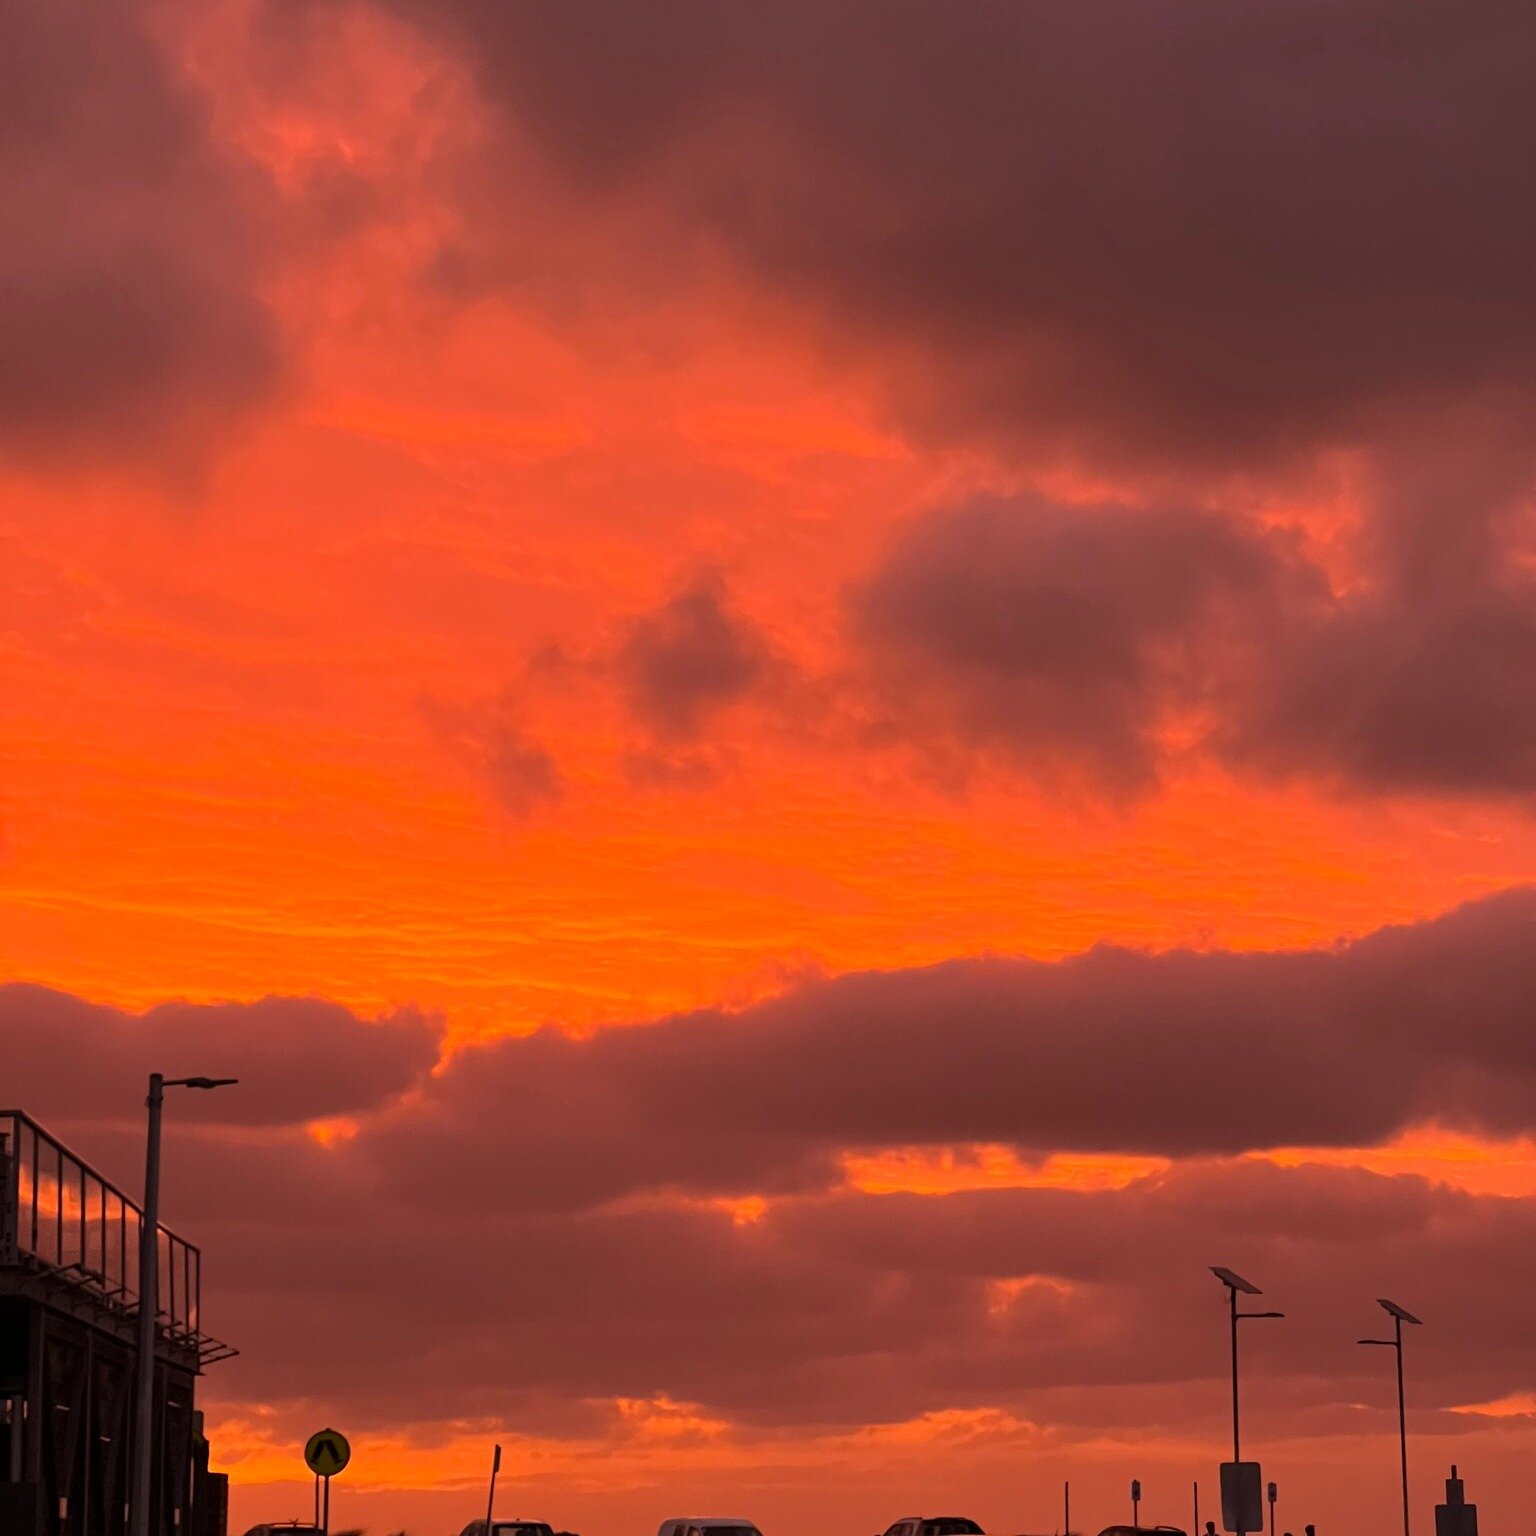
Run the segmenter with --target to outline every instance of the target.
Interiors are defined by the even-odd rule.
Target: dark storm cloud
[[[1146,954],[1103,946],[1061,963],[988,958],[810,982],[732,1016],[710,1011],[577,1039],[552,1030],[462,1050],[433,1081],[431,1094],[369,1121],[348,1154],[368,1161],[382,1184],[432,1195],[442,1208],[532,1210],[588,1207],[658,1189],[711,1198],[815,1191],[837,1183],[840,1151],[914,1144],[1009,1143],[1029,1154],[1068,1150],[1193,1156],[1279,1145],[1369,1145],[1425,1119],[1500,1133],[1536,1131],[1536,1048],[1522,1023],[1536,1005],[1536,892],[1518,891],[1328,951]]]
[[[991,756],[1067,786],[1127,794],[1153,785],[1167,756],[1167,727],[1230,765],[1255,773],[1328,779],[1353,792],[1526,797],[1536,790],[1536,583],[1531,574],[1528,496],[1518,467],[1500,445],[1485,445],[1488,457],[1473,467],[1458,454],[1405,454],[1366,500],[1360,559],[1365,575],[1337,594],[1291,539],[1237,517],[1187,509],[1062,506],[1032,495],[929,512],[895,536],[877,568],[849,593],[850,632],[870,697],[867,739],[910,741],[940,764]]]
[[[999,753],[1033,773],[1125,794],[1153,783],[1169,708],[1208,707],[1221,760],[1248,772],[1311,775],[1372,792],[1527,794],[1533,785],[1533,594],[1499,513],[1528,493],[1534,462],[1526,428],[1536,386],[1532,161],[1536,106],[1518,62],[1536,46],[1536,12],[1501,0],[1405,7],[1386,0],[1169,0],[1165,2],[860,0],[751,7],[676,0],[630,9],[587,0],[549,8],[382,0],[464,61],[503,127],[464,181],[498,186],[497,144],[523,169],[532,144],[564,190],[555,273],[534,273],[522,237],[507,271],[536,301],[554,280],[646,305],[664,281],[718,275],[721,253],[771,307],[774,327],[798,314],[845,377],[881,379],[910,429],[946,439],[984,439],[1031,463],[1064,451],[1094,471],[1215,470],[1230,502],[1236,470],[1267,504],[1280,483],[1264,477],[1348,444],[1389,484],[1370,499],[1349,592],[1330,602],[1319,574],[1205,513],[1028,510],[1018,523],[978,508],[932,517],[902,537],[855,603],[861,637],[875,651],[873,729],[934,745],[934,765],[963,777],[966,752]],[[638,640],[627,683],[631,706],[655,730],[692,742],[716,705],[750,684],[753,657],[698,593]],[[687,756],[639,760],[638,778],[707,781],[709,765]],[[1424,463],[1460,443],[1472,447],[1425,488]]]
[[[363,1113],[359,1134],[337,1153],[358,1179],[453,1212],[583,1209],[660,1190],[711,1198],[811,1193],[838,1184],[843,1150],[1000,1141],[1029,1155],[1068,1150],[1178,1156],[1222,1155],[1281,1145],[1369,1145],[1426,1119],[1492,1133],[1536,1132],[1536,1046],[1523,1022],[1536,1006],[1536,893],[1522,889],[1326,951],[1148,954],[1103,946],[1059,963],[988,957],[808,982],[735,1014],[707,1011],[578,1038],[550,1029],[459,1050],[435,1076],[436,1031],[410,1013],[370,1024],[314,999],[270,999],[250,1005],[162,1005],[137,1019],[32,986],[0,989],[0,1027],[11,1044],[11,1097],[73,1120],[133,1118],[148,1068],[241,1076],[242,1088],[188,1109],[222,1124],[297,1123],[320,1116]],[[88,1056],[97,1065],[84,1085],[70,1064]]]
[[[1229,734],[1230,751],[1238,762],[1291,774],[1330,775],[1355,789],[1485,797],[1536,794],[1536,584],[1520,572],[1470,592],[1445,591],[1420,597],[1394,592],[1347,601],[1292,648],[1279,652],[1262,676],[1249,713]]]
[[[176,1114],[194,1121],[232,1125],[282,1125],[372,1109],[421,1080],[438,1058],[439,1028],[409,1009],[367,1022],[338,1005],[315,998],[270,997],[249,1003],[164,1003],[136,1016],[32,984],[0,985],[0,1033],[7,1104],[49,1120],[138,1120],[148,1073],[239,1077],[240,1087],[213,1094],[187,1093]]]
[[[5,7],[5,47],[0,50],[0,194],[5,239],[0,240],[0,455],[33,465],[102,460],[147,461],[186,469],[275,383],[279,358],[274,322],[255,291],[259,192],[250,169],[225,156],[211,143],[207,108],[149,28],[148,7],[131,0],[59,1]]]
[[[1091,779],[1124,791],[1144,786],[1155,777],[1160,749],[1154,735],[1170,706],[1198,702],[1284,623],[1290,600],[1318,584],[1278,539],[1253,533],[1234,520],[1190,509],[1066,508],[1037,496],[933,512],[899,535],[877,571],[850,595],[855,636],[870,656],[891,729],[920,737],[958,737],[967,744],[995,748],[1036,769],[1085,768]]]
[[[616,670],[631,712],[659,737],[686,742],[697,737],[710,716],[747,692],[763,675],[767,653],[765,643],[752,625],[731,611],[720,582],[705,579],[687,587],[658,608],[634,619],[616,657]]]
[[[1098,454],[1232,461],[1373,436],[1385,419],[1491,391],[1527,398],[1536,378],[1536,318],[1527,275],[1536,260],[1530,153],[1536,110],[1522,64],[1536,45],[1536,14],[1508,0],[1443,0],[1408,8],[1389,0],[1175,0],[1151,6],[1115,0],[981,0],[959,7],[926,0],[791,0],[769,7],[672,0],[635,8],[585,0],[547,7],[392,2],[465,59],[489,100],[544,149],[581,198],[622,208],[638,194],[673,210],[680,238],[705,232],[733,252],[763,287],[813,313],[830,339],[884,358],[911,421],[934,431],[1081,447]]]
[[[142,1145],[132,1127],[146,1062],[239,1072],[217,1123],[196,1124],[197,1100],[178,1101],[167,1152],[166,1219],[205,1246],[209,1326],[250,1349],[221,1375],[222,1392],[282,1405],[318,1382],[364,1426],[399,1421],[398,1381],[412,1381],[411,1417],[457,1423],[474,1414],[530,1415],[549,1400],[667,1395],[762,1424],[860,1424],[942,1408],[1002,1404],[1038,1418],[1042,1392],[1087,1423],[1131,1424],[1153,1399],[1181,1418],[1191,1411],[1181,1385],[1221,1373],[1221,1298],[1202,1265],[1217,1260],[1251,1271],[1291,1313],[1283,1354],[1254,1356],[1292,1408],[1346,1415],[1382,1383],[1341,1344],[1368,1324],[1371,1296],[1397,1293],[1432,1316],[1445,1353],[1420,1361],[1425,1403],[1481,1401],[1523,1388],[1535,1361],[1517,1341],[1536,1244],[1536,1201],[1483,1198],[1361,1171],[1209,1160],[1204,1154],[1279,1144],[1370,1141],[1424,1117],[1499,1131],[1532,1130],[1536,1055],[1526,1024],[1536,997],[1536,894],[1523,890],[1332,950],[1287,954],[1137,954],[1102,948],[1061,964],[984,960],[805,984],[737,1015],[701,1014],[574,1039],[547,1032],[464,1049],[432,1076],[433,1034],[414,1020],[370,1025],[305,999],[203,1009],[174,1004],[133,1019],[31,987],[0,992],[9,1096],[59,1122],[109,1173],[131,1181]],[[1116,1190],[1002,1189],[929,1197],[851,1191],[835,1167],[839,1149],[1007,1140],[1028,1152],[1080,1148],[1173,1153],[1171,1169]],[[293,1131],[241,1127],[352,1109],[358,1131],[326,1146]],[[768,1195],[755,1220],[717,1197]],[[1125,1400],[1102,1389],[1130,1382],[1150,1393]]]
[[[1470,796],[1529,795],[1536,790],[1536,594],[1530,534],[1531,484],[1518,452],[1474,432],[1427,452],[1401,455],[1367,500],[1366,576],[1354,589],[1310,611],[1260,657],[1218,733],[1218,744],[1235,762],[1290,774],[1329,775],[1353,789]]]
[[[316,1380],[362,1424],[399,1421],[392,1395],[408,1371],[412,1417],[428,1420],[520,1411],[528,1399],[668,1396],[757,1424],[855,1426],[946,1408],[1001,1404],[1038,1418],[1044,1393],[1094,1391],[1088,1423],[1135,1424],[1144,1400],[1119,1395],[1131,1383],[1173,1389],[1163,1406],[1182,1422],[1219,1420],[1225,1344],[1220,1290],[1204,1268],[1214,1257],[1253,1275],[1290,1314],[1284,1333],[1250,1341],[1250,1367],[1287,1409],[1343,1410],[1364,1400],[1388,1407],[1390,1387],[1350,1343],[1372,1321],[1372,1296],[1398,1293],[1435,1320],[1437,1348],[1418,1357],[1423,1408],[1520,1391],[1534,1361],[1517,1323],[1527,1304],[1522,1277],[1536,1257],[1536,1207],[1346,1169],[1190,1164],[1119,1190],[1002,1189],[943,1196],[840,1194],[786,1200],[745,1225],[716,1210],[670,1206],[562,1214],[454,1213],[417,1194],[376,1196],[328,1242],[214,1215],[205,1225],[221,1330],[269,1345],[231,1367],[220,1388],[280,1404]]]
[[[688,1054],[734,1026],[713,1013],[654,1027],[602,1032],[584,1041],[552,1029],[461,1051],[449,1060],[427,1099],[372,1121],[350,1151],[379,1169],[384,1180],[423,1195],[430,1190],[442,1208],[563,1209],[590,1207],[642,1190],[681,1189],[703,1197],[822,1188],[838,1179],[834,1143],[797,1125],[776,1126],[758,1098],[731,1115],[710,1099],[723,1085],[709,1083],[686,1063]],[[665,1061],[677,1065],[679,1098],[668,1100],[647,1085],[652,1072],[666,1073]],[[649,1036],[636,1052],[609,1037]]]

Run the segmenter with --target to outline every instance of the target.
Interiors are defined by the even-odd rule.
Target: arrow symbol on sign
[[[305,1449],[305,1459],[312,1473],[327,1479],[345,1469],[350,1461],[350,1447],[344,1436],[333,1430],[326,1429],[316,1433],[308,1442]]]

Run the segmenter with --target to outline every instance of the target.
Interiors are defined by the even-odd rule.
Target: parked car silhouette
[[[1187,1536],[1181,1529],[1170,1525],[1161,1525],[1138,1527],[1127,1525],[1113,1525],[1101,1531],[1098,1536],[1151,1536],[1152,1532],[1159,1536]]]
[[[752,1521],[736,1517],[680,1517],[666,1520],[659,1525],[657,1536],[761,1536],[761,1532]]]
[[[883,1536],[985,1536],[982,1527],[972,1520],[963,1517],[947,1516],[931,1517],[906,1517],[888,1528]]]
[[[506,1520],[497,1518],[493,1521],[490,1528],[490,1536],[556,1536],[548,1522],[513,1519]],[[482,1518],[471,1522],[463,1528],[459,1536],[487,1536],[487,1522]]]
[[[246,1536],[322,1536],[320,1528],[312,1523],[298,1520],[264,1523],[252,1527],[246,1532]]]

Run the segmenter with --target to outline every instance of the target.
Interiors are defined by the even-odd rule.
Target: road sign
[[[341,1472],[349,1464],[351,1452],[348,1441],[340,1432],[326,1427],[312,1435],[306,1443],[304,1455],[307,1466],[317,1476],[327,1479]]]
[[[1220,1464],[1223,1530],[1236,1533],[1257,1533],[1265,1529],[1262,1492],[1263,1486],[1260,1464],[1256,1462],[1230,1462]]]

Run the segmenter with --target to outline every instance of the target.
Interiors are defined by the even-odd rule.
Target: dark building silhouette
[[[140,1211],[137,1204],[19,1111],[0,1111],[0,1531],[6,1536],[122,1536],[127,1529],[132,1439]],[[208,1471],[207,1447],[194,1401],[196,1380],[204,1366],[235,1353],[202,1330],[200,1251],[162,1227],[159,1236],[159,1294],[155,1396],[155,1446],[150,1528],[159,1536],[226,1536],[227,1480]]]

